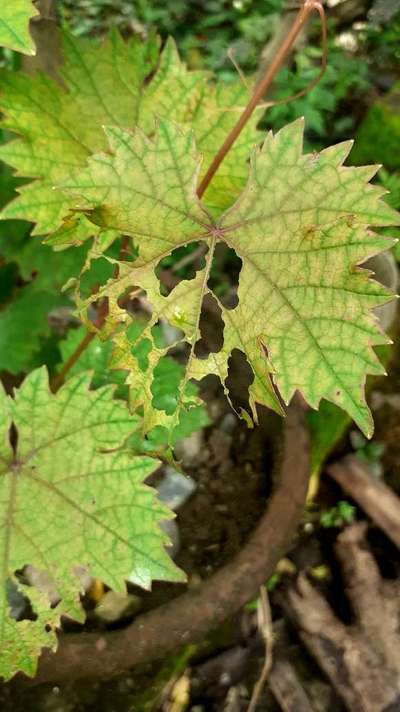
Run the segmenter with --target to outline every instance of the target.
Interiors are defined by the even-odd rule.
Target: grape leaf
[[[157,41],[151,37],[145,44],[133,39],[125,43],[115,31],[101,44],[64,35],[64,64],[60,71],[63,87],[44,75],[26,76],[21,73],[2,72],[0,76],[1,108],[5,116],[1,125],[20,136],[0,148],[0,157],[14,168],[20,176],[37,178],[29,184],[19,188],[20,196],[5,208],[1,217],[26,219],[35,223],[34,234],[59,233],[50,241],[55,245],[79,244],[93,234],[94,228],[83,219],[74,219],[74,201],[53,187],[78,176],[90,155],[108,148],[102,126],[109,124],[129,129],[139,125],[149,134],[153,134],[156,118],[163,117],[193,125],[198,144],[205,156],[203,171],[207,168],[220,140],[236,121],[238,113],[247,101],[247,91],[237,84],[218,89],[211,84],[205,72],[188,71],[179,58],[174,42],[169,39],[161,55],[158,68],[150,82],[144,82],[157,63]],[[260,136],[255,129],[256,116],[249,123],[205,197],[206,201],[216,209],[232,204],[244,186],[247,176],[247,157]]]
[[[15,621],[10,615],[10,608],[7,593],[7,583],[11,581],[17,585],[18,592],[24,595],[27,591],[18,582],[14,582],[10,577],[5,586],[2,581],[0,597],[0,643],[1,647],[0,670],[0,677],[6,680],[12,677],[15,673],[20,671],[31,677],[35,675],[37,667],[37,660],[44,647],[55,650],[57,643],[56,630],[59,625],[59,612],[50,608],[48,600],[35,589],[29,589],[30,599],[34,613],[37,617],[35,621],[29,620]]]
[[[368,230],[367,225],[394,225],[399,215],[380,199],[385,191],[368,183],[377,167],[349,168],[342,165],[352,145],[350,141],[309,156],[302,153],[303,127],[301,120],[266,138],[262,149],[254,151],[248,185],[235,205],[215,220],[195,196],[200,164],[192,135],[163,120],[154,139],[150,141],[138,130],[134,134],[115,128],[107,129],[111,152],[91,158],[87,169],[65,187],[81,196],[80,209],[96,224],[135,236],[139,254],[135,263],[120,263],[118,279],[112,279],[99,293],[109,299],[108,335],[118,322],[129,319],[117,299],[130,288],[142,288],[153,306],[153,315],[146,331],[130,339],[130,327],[114,332],[115,366],[132,370],[131,382],[142,389],[144,406],[151,393],[151,374],[161,354],[150,334],[152,326],[162,317],[181,329],[190,351],[175,418],[193,405],[184,403],[188,380],[216,372],[225,383],[230,355],[235,348],[244,351],[255,378],[250,388],[250,403],[254,416],[256,402],[280,409],[280,398],[288,404],[297,389],[314,409],[323,397],[341,406],[369,436],[372,431],[372,420],[363,394],[366,374],[380,374],[383,370],[371,347],[387,342],[370,310],[392,298],[389,293],[357,265],[391,245],[389,240]],[[201,361],[195,354],[203,299],[207,291],[214,249],[219,240],[234,249],[243,262],[239,280],[237,308],[227,309],[220,304],[224,325],[224,344],[220,351]],[[205,268],[192,280],[181,281],[166,298],[161,295],[155,267],[172,249],[194,240],[204,240],[209,245]],[[138,348],[146,348],[146,364],[140,363]],[[88,304],[79,304],[83,314]]]
[[[45,368],[30,373],[13,400],[2,393],[0,463],[2,473],[0,494],[2,526],[0,539],[1,565],[1,648],[10,652],[0,664],[0,674],[10,675],[13,658],[17,670],[23,656],[28,654],[28,642],[36,640],[19,633],[26,628],[6,617],[6,581],[28,563],[48,572],[62,598],[61,611],[69,610],[72,589],[78,596],[79,586],[72,569],[79,564],[87,567],[90,573],[116,590],[124,590],[124,580],[128,578],[138,585],[149,589],[152,579],[179,581],[185,577],[175,566],[163,547],[169,541],[158,525],[161,520],[171,518],[170,510],[156,500],[154,491],[143,484],[144,479],[157,468],[158,462],[148,457],[133,456],[120,446],[139,425],[138,419],[130,415],[125,404],[113,399],[113,389],[108,387],[89,392],[91,376],[86,374],[74,377],[55,395],[50,394]],[[9,429],[12,421],[18,434],[15,452],[9,441]],[[36,608],[42,622],[47,614],[37,601]],[[32,673],[27,662],[24,669]],[[48,609],[49,621],[52,615]]]
[[[248,90],[239,83],[225,84],[221,83],[211,88],[208,86],[203,89],[203,96],[193,116],[191,127],[194,133],[197,146],[203,157],[200,173],[200,178],[202,178],[225,139],[237,121],[249,99]],[[203,202],[214,217],[220,215],[222,211],[231,206],[245,186],[248,178],[248,159],[256,144],[261,142],[263,134],[256,130],[256,126],[262,115],[262,110],[258,109],[242,131],[209,185],[203,197]],[[168,113],[164,117],[169,119]]]
[[[152,67],[153,40],[143,44],[134,40],[126,44],[114,32],[102,45],[64,35],[64,52],[65,62],[60,73],[66,89],[43,74],[32,76],[4,71],[0,76],[1,105],[5,115],[3,126],[20,135],[19,139],[10,142],[1,148],[0,157],[17,169],[19,175],[41,178],[20,189],[21,196],[4,210],[5,217],[27,219],[36,223],[35,234],[43,234],[56,230],[63,216],[68,213],[71,203],[53,190],[54,184],[83,167],[88,155],[105,147],[101,126],[108,122],[131,126],[136,114],[142,82]],[[86,235],[83,230],[80,239]]]
[[[35,54],[35,47],[29,32],[29,20],[38,14],[33,5],[31,0],[3,0],[0,10],[0,45],[4,47],[31,55]]]

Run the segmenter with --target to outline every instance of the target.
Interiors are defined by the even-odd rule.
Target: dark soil
[[[270,486],[270,478],[265,468],[260,431],[249,433],[239,426],[230,436],[218,429],[213,429],[208,433],[196,466],[186,470],[198,483],[198,491],[189,501],[179,514],[178,519],[183,548],[178,557],[177,562],[185,571],[194,573],[203,578],[208,576],[232,557],[241,547],[264,510]]]

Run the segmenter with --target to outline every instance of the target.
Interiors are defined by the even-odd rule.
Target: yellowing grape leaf
[[[0,46],[4,47],[31,55],[35,54],[35,47],[29,32],[29,20],[33,17],[38,14],[33,5],[31,0],[3,0],[0,9]]]
[[[124,581],[128,579],[145,588],[149,588],[153,579],[178,581],[184,579],[183,573],[176,568],[164,548],[168,539],[159,527],[159,522],[172,516],[169,510],[157,501],[154,491],[142,483],[159,463],[150,457],[134,456],[121,446],[139,424],[138,419],[130,415],[124,403],[113,398],[113,388],[106,387],[89,392],[90,374],[73,377],[56,395],[50,393],[45,368],[30,373],[16,394],[15,401],[1,393],[0,498],[1,533],[0,540],[1,578],[0,585],[0,644],[1,650],[0,675],[9,675],[21,667],[25,656],[24,670],[31,674],[34,670],[30,654],[35,646],[43,645],[44,634],[30,622],[16,623],[7,614],[6,583],[28,563],[48,573],[61,597],[60,612],[74,612],[73,595],[78,596],[79,586],[73,567],[85,566],[91,574],[118,591],[124,590]],[[45,621],[54,622],[52,611],[37,599],[35,605],[41,627]],[[16,439],[10,442],[9,434],[12,421],[16,429]]]
[[[180,328],[190,349],[175,416],[149,411],[151,426],[182,414],[194,404],[185,401],[187,381],[213,372],[226,381],[229,357],[235,348],[244,352],[255,376],[250,389],[250,404],[254,416],[256,402],[281,410],[280,400],[288,403],[297,389],[312,407],[317,407],[322,397],[343,407],[369,436],[373,427],[364,396],[365,375],[383,373],[372,347],[387,342],[370,310],[391,298],[385,289],[358,267],[366,258],[390,246],[391,241],[370,231],[367,226],[397,224],[399,215],[379,199],[385,191],[368,183],[377,168],[349,168],[342,165],[351,147],[351,142],[329,148],[318,154],[302,155],[303,125],[298,121],[266,139],[261,150],[254,151],[248,185],[235,205],[215,220],[195,196],[201,161],[192,135],[163,120],[154,139],[149,141],[139,130],[132,134],[117,128],[107,129],[111,152],[90,159],[88,168],[66,186],[82,199],[76,202],[88,218],[105,229],[113,228],[133,236],[140,253],[135,263],[120,263],[118,279],[112,279],[98,294],[109,298],[110,310],[105,333],[114,333],[116,367],[131,369],[131,381],[141,393],[144,407],[151,396],[152,371],[162,354],[152,335],[152,326],[162,318]],[[200,337],[199,325],[203,298],[209,290],[208,283],[215,246],[220,240],[235,250],[243,263],[239,279],[238,306],[228,310],[221,305],[225,341],[220,351],[201,361],[195,354],[195,345]],[[161,295],[155,268],[160,260],[173,249],[194,240],[207,241],[206,266],[190,281],[181,281],[166,298]],[[123,292],[144,289],[154,311],[145,331],[132,328],[115,329],[118,323],[131,319],[117,301]],[[80,305],[83,314],[88,302]]]
[[[1,72],[0,77],[0,107],[5,117],[1,125],[20,136],[0,148],[0,158],[13,167],[20,176],[37,178],[19,189],[20,196],[3,210],[2,217],[26,219],[35,223],[33,234],[57,233],[51,243],[60,247],[79,243],[91,236],[94,229],[86,220],[74,220],[74,201],[53,187],[78,176],[90,155],[108,149],[103,126],[112,125],[132,129],[139,125],[150,135],[154,132],[156,119],[163,117],[193,125],[198,144],[205,155],[204,170],[210,161],[221,139],[237,120],[238,113],[247,101],[247,91],[237,84],[219,90],[211,84],[206,73],[189,71],[181,61],[172,40],[168,41],[160,57],[158,69],[150,81],[145,81],[158,62],[158,44],[152,36],[145,44],[134,38],[124,43],[117,33],[112,33],[102,44],[64,36],[64,64],[60,70],[63,86],[43,75],[27,76],[21,73]],[[216,180],[207,193],[206,199],[214,209],[231,205],[244,186],[247,178],[247,158],[259,135],[255,129],[256,116],[246,128]]]
[[[154,41],[144,44],[134,40],[126,45],[115,32],[102,45],[64,36],[64,50],[65,62],[60,72],[64,87],[44,75],[27,76],[22,73],[2,72],[0,76],[1,108],[5,115],[3,126],[20,135],[19,139],[12,141],[1,147],[0,157],[18,170],[18,174],[39,179],[20,189],[21,196],[9,204],[4,213],[4,217],[27,219],[36,223],[35,234],[44,234],[56,230],[71,204],[53,190],[54,184],[79,170],[93,151],[103,150],[106,146],[101,125],[110,122],[129,126],[134,123],[142,84],[146,75],[153,68]]]
[[[7,680],[20,671],[31,677],[35,675],[37,667],[37,659],[45,647],[55,651],[57,645],[56,630],[59,626],[60,615],[58,610],[50,608],[48,599],[33,587],[27,588],[9,577],[7,584],[12,581],[16,586],[18,593],[23,595],[29,593],[29,599],[36,617],[34,621],[28,619],[17,621],[10,616],[11,611],[7,597],[2,591],[0,597],[0,642],[1,646],[0,669],[0,678]],[[10,588],[1,586],[6,592]]]

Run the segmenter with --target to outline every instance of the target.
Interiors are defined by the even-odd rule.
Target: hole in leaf
[[[105,284],[108,279],[112,278],[115,269],[113,264],[103,257],[102,257],[92,261],[90,268],[81,275],[80,280],[80,290],[83,298],[88,297],[91,293],[92,295],[96,284]],[[111,256],[116,257],[113,253]]]
[[[239,411],[242,409],[247,410],[249,399],[249,388],[254,379],[254,375],[244,353],[238,349],[234,349],[229,359],[228,366],[228,376],[226,383],[231,401],[235,410]]]
[[[153,374],[153,381],[151,387],[151,391],[153,395],[152,405],[158,410],[166,411],[167,415],[171,415],[175,412],[179,398],[179,387],[184,374],[184,367],[169,356],[165,356],[160,359],[155,368]]]
[[[109,310],[109,301],[108,297],[104,297],[88,305],[87,314],[88,319],[96,325],[96,326],[100,326],[104,317],[108,314]]]
[[[206,294],[203,300],[202,308],[199,326],[201,337],[197,342],[195,346],[195,353],[198,358],[206,358],[211,352],[215,353],[221,350],[223,343],[224,322],[222,318],[222,310],[214,296],[210,294]]]
[[[31,620],[33,621],[37,619],[37,615],[35,614],[30,601],[28,597],[24,595],[20,587],[12,580],[8,579],[5,584],[6,588],[6,595],[10,610],[9,616],[17,621],[27,620]]]
[[[234,249],[220,242],[216,246],[213,258],[208,285],[215,295],[227,309],[234,309],[238,303],[237,291],[239,283],[239,277],[242,266],[242,260],[239,258]]]
[[[16,427],[14,423],[11,423],[9,430],[9,441],[15,458],[17,452],[18,438],[18,432]]]
[[[153,326],[151,330],[152,336],[154,340],[155,347],[159,349],[163,349],[166,347],[172,347],[179,343],[184,337],[184,331],[173,325],[167,320],[159,320],[156,325]]]
[[[130,286],[125,289],[117,299],[117,303],[120,308],[122,308],[131,313],[138,310],[139,303],[138,302],[138,298],[136,295],[138,288],[133,286]]]
[[[139,254],[139,249],[134,243],[131,237],[122,237],[118,242],[118,253],[116,256],[120,261],[125,262],[134,262]]]
[[[149,361],[148,357],[153,347],[152,341],[148,338],[144,338],[139,341],[131,350],[132,354],[136,359],[138,363],[140,370],[144,372],[146,371],[149,365]]]
[[[155,268],[155,272],[160,281],[160,292],[163,296],[167,296],[181,280],[190,280],[194,278],[198,270],[204,269],[205,265],[205,258],[208,248],[205,242],[192,242],[187,245],[174,249],[171,253],[162,259]]]
[[[153,381],[151,387],[151,391],[153,395],[152,404],[155,409],[165,411],[168,415],[172,415],[176,411],[180,398],[180,389],[182,380],[185,376],[187,362],[189,357],[190,349],[189,343],[185,342],[179,345],[179,351],[176,349],[171,349],[167,355],[161,357],[156,366],[153,372]],[[191,407],[196,406],[195,399],[197,399],[199,392],[198,384],[190,380],[186,383],[182,397],[182,405],[187,413]]]
[[[210,424],[210,422],[205,407],[202,405],[195,405],[180,413],[179,421],[173,432],[173,441],[176,443],[184,438],[188,437],[193,433]],[[195,384],[188,384],[188,389],[192,388],[194,395],[197,395],[198,389]]]
[[[130,343],[131,353],[134,356],[138,363],[140,370],[144,372],[147,370],[149,363],[148,357],[153,347],[151,339],[147,337],[141,338],[141,336],[146,326],[146,324],[138,320],[134,320],[128,327],[126,331],[126,335],[129,342]]]

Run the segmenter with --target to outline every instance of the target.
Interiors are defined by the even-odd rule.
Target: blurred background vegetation
[[[289,5],[281,0],[199,0],[166,2],[162,0],[60,0],[60,11],[64,24],[76,35],[102,35],[112,26],[117,26],[123,34],[139,33],[144,35],[155,27],[163,38],[173,34],[185,59],[192,68],[208,68],[228,82],[237,78],[237,70],[231,60],[231,55],[246,76],[256,75],[273,54],[276,44],[285,32],[296,9],[296,4]],[[353,137],[355,128],[361,123],[367,108],[394,85],[400,74],[400,0],[378,0],[374,3],[361,0],[331,0],[326,8],[329,28],[329,58],[327,70],[321,82],[305,96],[296,101],[274,107],[269,110],[266,123],[276,129],[300,115],[305,116],[309,142],[316,148],[343,138]],[[298,44],[290,63],[280,71],[271,98],[281,101],[303,89],[318,74],[321,57],[319,22],[314,21]],[[385,134],[385,143],[390,140],[381,121],[382,110],[373,112],[370,130],[379,133],[376,123]],[[360,156],[369,155],[374,152],[371,146],[360,149]],[[370,141],[374,145],[377,138],[371,134]],[[391,145],[386,151],[394,158]],[[369,140],[363,130],[363,142]],[[386,162],[378,156],[376,160]]]

